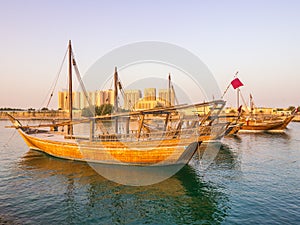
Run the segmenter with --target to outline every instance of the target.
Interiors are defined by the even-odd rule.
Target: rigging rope
[[[47,109],[53,96],[54,91],[55,89],[60,75],[65,61],[68,50],[69,49],[67,49],[64,56],[61,64],[59,68],[59,70],[56,76],[56,78],[52,85],[51,85],[50,89],[43,102],[45,102],[46,99],[49,94],[50,93],[51,93],[48,101],[46,105],[46,107]],[[52,88],[52,92],[51,90]]]
[[[171,90],[173,91],[176,104],[179,105],[179,102],[176,94],[174,88],[173,83],[171,86]]]
[[[7,148],[8,147],[10,142],[17,132],[17,129],[14,129],[14,131],[7,141],[3,146],[3,147]]]
[[[125,105],[125,91],[123,87],[124,87],[124,86],[120,79],[118,78],[119,83],[119,87],[121,87],[120,91],[122,95],[124,102],[124,107]],[[130,111],[134,111],[134,104],[136,103],[132,103],[130,100],[128,103],[128,104]]]
[[[231,82],[229,82],[229,84],[226,88],[221,97],[221,99],[223,99],[228,90],[231,85]],[[238,71],[237,71],[234,76],[233,79],[237,78],[238,73],[240,72]]]
[[[88,96],[88,94],[83,82],[81,78],[81,76],[76,62],[75,59],[73,51],[71,52],[72,56],[72,63],[74,67],[77,79],[83,91],[85,98],[88,103],[88,107],[91,113],[93,113],[94,109],[93,111],[93,105],[92,105]]]
[[[120,79],[118,77],[118,84],[121,95],[122,95],[123,99],[125,99],[125,92],[123,88],[124,86]]]
[[[239,88],[239,93],[242,99],[244,105],[247,112],[248,114],[249,112],[246,101],[245,100]]]

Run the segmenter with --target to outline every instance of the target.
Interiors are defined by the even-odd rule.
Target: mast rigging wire
[[[59,69],[58,74],[57,72],[56,78],[52,84],[48,92],[48,93],[45,98],[43,102],[45,102],[47,97],[49,94],[50,93],[51,93],[47,103],[46,106],[47,109],[49,105],[53,96],[53,94],[55,89],[60,75],[65,61],[68,50],[69,49],[67,49],[64,56],[60,66]]]
[[[85,98],[88,103],[89,109],[91,113],[94,113],[93,107],[88,96],[88,94],[83,82],[81,78],[81,76],[75,59],[73,51],[71,52],[72,56],[72,63],[74,67],[77,79],[83,91]]]

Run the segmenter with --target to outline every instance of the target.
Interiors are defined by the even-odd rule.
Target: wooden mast
[[[168,105],[166,106],[171,107],[172,103],[171,105],[171,76],[169,72],[168,81]],[[166,116],[164,127],[164,131],[168,130],[167,129],[168,122],[170,118],[170,114],[168,113]]]
[[[240,95],[240,90],[238,86],[237,91],[237,109],[238,109],[240,105],[239,101]],[[235,74],[234,78],[237,78],[237,75],[239,71],[238,70]]]
[[[69,85],[68,89],[69,103],[69,117],[70,121],[72,121],[72,112],[73,104],[72,87],[72,51],[71,40],[69,40],[69,44],[68,48],[69,52]],[[68,135],[73,135],[73,126],[71,122],[70,124],[68,126]]]
[[[240,99],[239,101],[240,95],[240,90],[241,89],[237,88],[237,110],[239,108],[240,104]]]
[[[171,76],[169,72],[168,81],[168,103],[169,101],[168,105],[170,108],[171,104]]]
[[[117,67],[115,67],[114,78],[114,113],[117,113],[118,111],[118,78]],[[118,131],[118,117],[116,117],[115,120],[115,132],[117,135]]]

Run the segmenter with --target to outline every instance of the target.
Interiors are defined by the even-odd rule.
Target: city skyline
[[[21,1],[0,1],[0,24],[2,29],[0,41],[1,52],[0,57],[1,62],[0,73],[2,79],[0,91],[0,107],[25,108],[41,108],[45,106],[48,100],[52,82],[54,81],[69,40],[72,39],[77,60],[82,77],[99,58],[112,50],[124,45],[136,42],[148,40],[160,41],[173,44],[186,49],[200,58],[212,73],[219,86],[221,93],[225,90],[236,72],[244,85],[241,89],[245,99],[252,94],[257,106],[274,107],[300,106],[299,89],[300,65],[298,61],[300,49],[299,37],[300,17],[300,1],[294,1],[209,1],[187,1],[183,2],[163,1],[140,2],[136,1],[112,1],[108,2],[100,1],[48,1],[42,2],[30,0],[25,2]],[[228,106],[236,106],[236,92],[231,88],[225,97]],[[66,78],[60,78],[57,90],[66,87]],[[54,96],[49,108],[57,108],[57,96]],[[196,99],[198,93],[192,93]],[[68,73],[64,70],[63,75]]]
[[[133,90],[125,90],[124,93],[123,100],[120,99],[120,94],[118,97],[118,103],[120,107],[126,110],[147,109],[153,108],[157,106],[171,106],[175,105],[175,94],[173,90],[163,89],[158,89],[158,93],[156,93],[156,88],[144,88],[144,95],[142,95],[142,91],[137,89]],[[90,106],[100,106],[104,104],[110,104],[114,106],[115,98],[114,94],[114,90],[110,89],[106,90],[98,90],[85,92],[81,91],[72,91],[73,109],[79,109],[81,110]],[[67,90],[63,90],[58,92],[58,103],[57,110],[69,110],[69,101],[68,94],[69,94]]]

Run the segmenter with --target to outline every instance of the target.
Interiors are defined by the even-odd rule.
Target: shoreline
[[[68,111],[63,111],[52,110],[48,111],[0,111],[0,120],[8,120],[8,118],[6,114],[8,113],[15,117],[16,119],[21,120],[68,120],[69,116]],[[81,116],[81,110],[75,110],[73,114],[74,118],[80,118]],[[300,114],[298,113],[293,119],[291,122],[300,122]],[[236,114],[229,113],[225,113],[225,116],[233,116]]]
[[[59,120],[67,120],[69,117],[69,115],[67,111],[60,111],[52,110],[50,111],[1,111],[0,114],[0,120],[8,120],[7,113],[8,113],[14,117],[19,120],[54,120],[52,119]],[[81,111],[74,112],[74,117],[79,116],[81,115]]]

